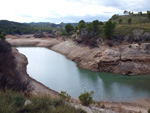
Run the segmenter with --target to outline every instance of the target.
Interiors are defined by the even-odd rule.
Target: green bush
[[[68,101],[70,101],[71,96],[64,91],[61,91],[60,96],[63,100]]]
[[[5,41],[6,38],[4,37],[6,36],[5,32],[2,32],[0,35],[0,40]]]
[[[89,92],[81,93],[80,97],[79,95],[79,100],[81,101],[83,105],[87,106],[93,102],[93,100],[92,96],[94,93],[94,91]]]
[[[132,48],[132,45],[129,45],[129,48]]]
[[[148,109],[148,113],[150,113],[150,109]]]
[[[132,21],[132,18],[129,18],[128,20],[128,24],[131,25]]]
[[[122,19],[119,19],[118,23],[121,24],[122,24]]]

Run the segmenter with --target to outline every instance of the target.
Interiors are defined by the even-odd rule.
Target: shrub
[[[122,19],[119,19],[118,23],[121,24],[122,24]]]
[[[61,91],[60,96],[63,100],[68,101],[70,101],[71,96],[64,91]]]
[[[81,96],[80,94],[79,99],[82,103],[82,104],[87,106],[92,103],[93,99],[92,98],[93,93],[94,95],[94,91],[89,92],[81,93]]]
[[[132,19],[130,17],[128,20],[128,24],[131,25]]]
[[[0,35],[0,39],[3,41],[5,41],[5,36],[6,36],[5,32],[2,32]]]
[[[150,109],[148,109],[148,113],[150,113]]]
[[[99,102],[97,104],[99,108],[101,105],[101,103]]]
[[[132,45],[129,45],[129,48],[132,48]]]

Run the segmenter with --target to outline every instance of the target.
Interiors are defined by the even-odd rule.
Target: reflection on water
[[[110,73],[98,72],[93,72],[83,69],[77,67],[75,63],[67,59],[62,55],[45,48],[31,47],[21,47],[17,48],[19,51],[27,56],[29,63],[27,70],[30,76],[46,85],[47,86],[59,92],[62,91],[66,91],[73,97],[77,99],[79,95],[85,91],[94,91],[94,95],[93,96],[95,100],[99,100],[112,101],[128,101],[136,99],[141,99],[150,97],[150,76],[135,76],[137,77],[124,76]]]

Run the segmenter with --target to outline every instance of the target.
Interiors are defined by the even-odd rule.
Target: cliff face
[[[27,74],[27,67],[28,61],[25,55],[22,54],[18,52],[18,50],[14,48],[12,48],[12,53],[15,59],[16,66],[16,70],[20,76],[21,74],[22,78],[23,76],[25,80],[26,79],[30,76]]]
[[[84,46],[78,45],[71,41],[63,41],[55,39],[47,39],[49,38],[42,39],[28,38],[22,37],[24,38],[18,37],[20,38],[14,38],[6,39],[14,46],[30,46],[47,47],[66,56],[68,58],[76,62],[78,66],[89,70],[96,71],[100,71],[116,73],[130,75],[135,75],[150,74],[150,43],[143,43],[140,45],[136,44],[126,45],[122,45],[114,47],[101,46],[98,48],[92,48],[92,49],[86,46]]]
[[[78,66],[83,68],[95,71],[100,71],[116,73],[122,74],[133,75],[146,74],[150,74],[150,44],[143,43],[142,45],[134,44],[130,45],[132,46],[130,48],[129,45],[123,45],[116,47],[112,47],[112,48],[101,46],[103,47],[91,49],[87,47],[84,47],[78,46],[70,42],[62,42],[52,47],[51,49],[60,53],[64,54],[68,58],[76,62]]]

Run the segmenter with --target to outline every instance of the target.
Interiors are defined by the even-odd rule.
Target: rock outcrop
[[[64,41],[57,39],[50,39],[46,38],[42,39],[36,39],[32,37],[33,38],[16,38],[12,39],[12,38],[7,39],[10,44],[14,46],[30,46],[47,47],[55,51],[64,55],[68,58],[76,62],[78,66],[89,70],[96,71],[110,72],[115,73],[129,75],[141,75],[150,74],[150,43],[143,43],[140,45],[136,44],[115,46],[116,47],[110,47],[102,45],[98,48],[91,48],[86,46],[78,45],[71,41]]]
[[[146,43],[144,43],[140,45],[136,44],[132,44],[131,47],[128,45],[124,45],[113,47],[110,48],[110,47],[101,46],[100,48],[94,48],[92,49],[88,47],[83,47],[75,45],[75,44],[68,41],[64,41],[66,42],[62,42],[52,47],[51,49],[65,55],[68,58],[76,62],[78,66],[89,70],[95,71],[99,71],[116,73],[128,75],[135,75],[150,74],[150,50],[149,48],[150,44]]]

